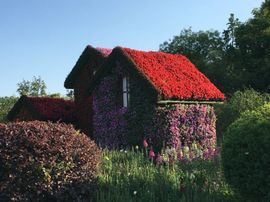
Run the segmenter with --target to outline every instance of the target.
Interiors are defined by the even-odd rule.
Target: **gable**
[[[145,78],[140,72],[137,68],[135,64],[120,47],[115,47],[112,52],[105,62],[97,72],[90,82],[89,86],[88,87],[88,92],[91,93],[100,83],[103,78],[111,74],[114,67],[116,67],[118,62],[127,70],[127,72],[131,71],[132,73],[136,72],[141,78],[145,80]],[[151,88],[155,88],[154,87],[151,83],[151,81],[147,80],[147,82]],[[159,89],[155,89],[156,92]]]
[[[23,115],[30,115],[31,113],[31,117],[36,117],[34,118],[40,120],[41,118],[39,114],[36,110],[35,108],[31,107],[31,103],[29,103],[28,97],[23,95],[24,96],[21,96],[17,102],[16,102],[7,115],[7,119],[10,121],[17,120],[17,119],[21,119]]]
[[[97,68],[101,66],[101,64],[103,64],[107,56],[110,54],[111,50],[112,49],[100,48],[93,48],[92,46],[88,45],[84,50],[73,68],[69,74],[68,75],[64,83],[64,87],[68,89],[74,89],[75,82],[79,80],[80,75],[82,74],[82,70],[85,68],[90,68],[88,71],[89,71],[89,77],[91,76],[94,70],[92,68],[95,67]]]

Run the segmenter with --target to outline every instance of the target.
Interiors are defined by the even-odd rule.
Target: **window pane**
[[[128,95],[125,91],[125,93],[123,93],[123,107],[127,107],[128,105]]]
[[[123,85],[123,92],[127,91],[127,77],[123,77],[123,83],[122,81]]]
[[[123,107],[128,107],[129,99],[129,78],[127,77],[123,77],[122,81],[123,99]]]

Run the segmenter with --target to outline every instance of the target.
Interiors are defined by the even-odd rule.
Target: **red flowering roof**
[[[71,100],[67,100],[60,98],[37,97],[28,97],[28,98],[31,102],[34,108],[44,117],[49,120],[55,120],[53,121],[61,120],[66,121],[74,119],[75,110],[75,106],[73,101]]]
[[[160,52],[148,51],[150,52],[141,51],[128,48],[121,48],[134,63],[136,67],[156,89],[164,95],[164,99],[170,99],[193,100],[224,100],[225,98],[224,94],[203,74],[184,56],[179,54],[171,54]]]
[[[67,100],[60,98],[38,97],[32,97],[22,96],[17,102],[11,110],[8,115],[8,119],[11,120],[16,117],[16,114],[20,112],[20,107],[24,106],[30,111],[39,117],[39,120],[60,121],[70,123],[74,123],[75,119],[75,106],[73,101],[71,100]]]

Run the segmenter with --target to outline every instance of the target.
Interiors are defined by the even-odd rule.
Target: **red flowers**
[[[154,86],[158,90],[162,92],[166,99],[175,98],[184,100],[188,99],[197,100],[224,100],[225,96],[218,88],[190,62],[186,57],[179,54],[171,54],[159,52],[154,52],[152,51],[148,52],[135,50],[127,48],[122,48],[131,58],[135,63],[138,69]]]
[[[149,152],[149,157],[153,159],[156,155],[155,154],[153,149],[151,148]],[[146,139],[144,139],[143,142],[143,146],[146,150],[148,146],[148,143]]]
[[[146,139],[144,139],[143,142],[143,147],[146,148],[148,147],[148,144]]]
[[[60,120],[66,122],[73,122],[75,119],[75,109],[74,102],[70,100],[66,100],[59,98],[38,97],[27,97],[28,101],[28,103],[32,105],[37,112],[44,118],[52,121],[56,121]]]
[[[149,153],[149,157],[152,158],[156,157],[155,156],[155,154],[153,150],[153,149],[150,149]]]

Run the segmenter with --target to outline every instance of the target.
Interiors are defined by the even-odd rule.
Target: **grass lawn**
[[[134,149],[127,151],[111,151],[104,149],[102,156],[102,162],[99,169],[99,184],[97,192],[97,201],[126,201],[124,202],[133,201],[156,201],[154,202],[163,201],[205,201],[209,202],[214,201],[239,201],[239,199],[233,192],[225,181],[222,174],[220,162],[220,159],[211,160],[198,160],[191,162],[180,162],[169,165],[169,164],[156,165],[152,160],[147,157],[146,152],[138,149]]]

